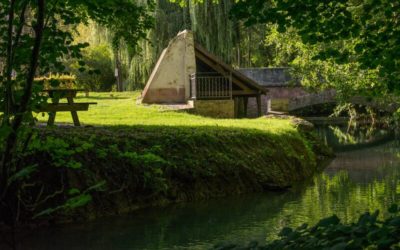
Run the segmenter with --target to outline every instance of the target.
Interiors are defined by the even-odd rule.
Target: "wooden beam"
[[[262,110],[261,99],[261,95],[259,95],[256,97],[257,101],[257,105],[258,117],[261,117],[262,115]]]
[[[50,103],[39,108],[38,112],[62,112],[81,111],[87,111],[89,107],[90,104],[96,104],[94,103],[75,103],[71,105],[67,103],[57,103],[59,104],[54,103]]]
[[[241,90],[233,90],[232,93],[234,96],[244,96],[255,97],[259,94],[256,92],[254,92],[250,90],[251,91],[247,90],[249,91]]]
[[[56,116],[56,112],[54,111],[53,111],[49,113],[49,116],[47,124],[49,126],[53,126],[55,121]],[[52,101],[54,105],[57,105],[59,102],[59,98],[52,98]]]
[[[239,97],[234,97],[234,112],[235,114],[234,113],[235,118],[239,118]]]
[[[80,123],[79,118],[77,112],[78,111],[71,111],[71,115],[75,126],[80,126]],[[74,105],[73,97],[67,97],[68,104],[72,106],[73,105]],[[87,109],[88,111],[89,104],[87,104]]]
[[[247,117],[248,103],[248,98],[246,95],[244,98],[243,96],[243,100],[244,112],[244,117]]]

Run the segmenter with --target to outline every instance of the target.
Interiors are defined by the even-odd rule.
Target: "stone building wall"
[[[247,117],[251,118],[255,118],[258,117],[258,112],[257,101],[255,97],[250,97],[248,100]],[[262,96],[261,97],[261,104],[262,116],[267,115],[269,110],[268,108],[269,106],[269,102],[268,104],[269,99],[268,96],[264,96],[266,95]]]
[[[188,31],[183,31],[171,41],[168,47],[164,50],[157,63],[142,93],[142,103],[185,103],[189,97],[190,91],[189,85],[190,79],[190,75],[196,72],[196,68],[194,42],[193,33]]]
[[[268,113],[269,110],[278,111],[288,111],[289,99],[295,98],[301,96],[308,94],[301,86],[299,83],[294,82],[289,73],[289,68],[248,68],[246,69],[240,69],[238,70],[248,77],[254,80],[268,91],[267,95],[262,97],[262,104],[263,114]],[[257,106],[255,101],[249,99],[249,104],[248,111],[249,117],[253,117],[257,112]]]
[[[285,86],[289,85],[292,80],[292,79],[289,73],[289,68],[283,67],[281,68],[244,68],[237,70],[239,71],[259,84],[265,87],[270,86]]]

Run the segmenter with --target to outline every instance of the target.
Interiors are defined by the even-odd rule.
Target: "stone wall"
[[[278,111],[287,112],[289,109],[289,101],[292,99],[302,96],[306,95],[308,93],[301,87],[292,87],[288,86],[290,87],[268,87],[267,90],[268,90],[267,97],[271,102],[271,110],[274,111]]]
[[[235,107],[234,100],[194,100],[193,103],[194,109],[194,113],[200,115],[209,117],[220,118],[235,118]]]
[[[292,87],[288,86],[290,87],[270,87],[266,88],[268,91],[267,96],[272,99],[290,99],[309,94],[301,87]]]
[[[283,67],[281,68],[245,68],[239,69],[239,71],[248,77],[252,79],[262,86],[266,87],[271,86],[288,86],[292,80],[291,76],[288,72],[290,68]]]
[[[291,77],[288,72],[289,72],[289,68],[247,68],[245,69],[240,69],[238,70],[248,77],[254,80],[268,91],[267,95],[262,97],[262,113],[265,114],[271,110],[276,111],[288,111],[288,104],[290,99],[305,95],[308,93],[299,85],[291,86],[294,84]],[[248,117],[255,117],[257,113],[257,105],[255,99],[251,98],[249,101],[248,113]]]

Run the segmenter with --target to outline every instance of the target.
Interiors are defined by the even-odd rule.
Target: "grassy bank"
[[[206,118],[179,112],[165,111],[156,106],[147,107],[136,105],[132,93],[127,93],[111,97],[107,94],[93,94],[91,100],[100,103],[88,112],[80,112],[81,121],[89,125],[97,125],[82,128],[64,127],[39,129],[36,142],[31,145],[24,159],[26,165],[36,164],[41,169],[29,177],[41,183],[51,183],[44,188],[46,195],[57,194],[44,204],[26,216],[31,216],[47,207],[54,207],[79,193],[91,201],[88,206],[80,210],[60,209],[57,214],[57,219],[63,218],[67,220],[81,216],[92,218],[105,215],[126,212],[149,205],[164,204],[171,202],[188,201],[286,187],[312,176],[317,169],[318,157],[330,154],[308,133],[299,132],[289,120],[267,118],[235,120]],[[69,113],[58,116],[59,121],[70,121]]]

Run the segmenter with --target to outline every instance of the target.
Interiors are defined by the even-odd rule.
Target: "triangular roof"
[[[260,94],[265,94],[267,91],[260,85],[255,81],[239,71],[235,69],[231,66],[227,64],[207,50],[195,41],[195,53],[196,57],[200,59],[210,67],[214,69],[217,72],[223,74],[228,73],[232,73],[232,79],[233,83],[240,86],[244,86]]]

